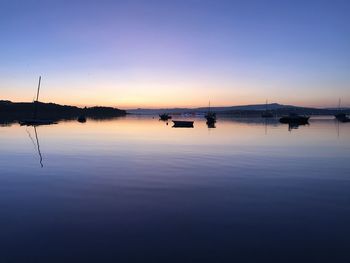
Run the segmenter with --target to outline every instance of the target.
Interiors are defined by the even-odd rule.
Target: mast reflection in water
[[[302,262],[345,262],[349,260],[348,247],[350,243],[349,174],[350,124],[336,122],[331,118],[310,119],[310,124],[288,132],[288,126],[272,119],[219,119],[215,129],[209,129],[204,118],[194,119],[196,125],[190,129],[174,129],[157,118],[128,116],[124,118],[103,121],[91,120],[82,125],[75,120],[63,122],[53,126],[25,127],[16,124],[0,127],[0,229],[0,262]],[[33,157],[32,142],[39,155],[40,166]],[[45,166],[42,165],[41,146],[45,146]],[[25,133],[27,127],[31,140]]]

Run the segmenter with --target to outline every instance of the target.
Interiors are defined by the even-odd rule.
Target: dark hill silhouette
[[[275,115],[279,116],[288,114],[292,112],[297,114],[318,115],[333,115],[337,113],[338,109],[317,108],[306,107],[302,107],[290,105],[284,105],[276,103],[271,103],[267,105],[268,110]],[[211,107],[211,111],[215,112],[219,115],[236,116],[250,116],[254,117],[258,116],[260,117],[262,113],[266,111],[266,104],[255,104],[253,105],[230,106],[228,107]],[[197,113],[204,114],[208,111],[208,107],[201,107],[199,108],[179,108],[157,109],[140,109],[128,110],[129,113],[136,114],[143,114],[154,115],[166,112],[170,114]],[[348,108],[342,109],[346,112],[350,111]]]
[[[125,116],[127,111],[115,108],[109,107],[97,107],[81,108],[74,106],[62,105],[51,103],[46,103],[38,102],[38,112],[37,116],[38,118],[54,120],[73,119],[83,115],[90,118],[99,118],[97,119]],[[34,103],[28,103],[24,102],[14,103],[10,101],[4,100],[0,100],[0,122],[4,123],[9,122],[18,121],[22,119],[32,118],[34,109]]]

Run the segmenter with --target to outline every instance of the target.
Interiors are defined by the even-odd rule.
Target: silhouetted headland
[[[0,123],[15,122],[23,119],[32,118],[33,116],[34,103],[37,103],[38,111],[38,118],[54,120],[55,121],[63,120],[76,119],[81,116],[84,116],[88,118],[99,119],[118,117],[124,116],[127,114],[125,110],[109,107],[101,107],[99,106],[86,108],[81,108],[74,106],[61,105],[52,103],[46,103],[38,102],[28,103],[24,102],[16,103],[9,101],[5,101],[1,100],[0,103]]]

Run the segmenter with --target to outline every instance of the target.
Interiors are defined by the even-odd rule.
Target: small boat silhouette
[[[350,122],[350,118],[344,113],[337,113],[339,114],[335,114],[335,117],[338,121],[343,122]]]
[[[85,123],[86,121],[86,117],[82,115],[78,117],[77,121],[81,123]]]
[[[22,126],[33,126],[46,125],[57,124],[57,122],[50,120],[31,119],[26,119],[19,121],[19,124]]]
[[[210,101],[209,103],[208,111],[205,115],[206,121],[207,119],[207,124],[212,125],[210,124],[215,124],[216,120],[216,113],[211,111],[210,105]]]
[[[205,115],[205,117],[207,121],[206,123],[208,124],[212,124],[216,123],[216,114],[214,113],[210,113],[209,115],[209,113]]]
[[[273,116],[272,112],[268,110],[268,102],[266,99],[266,106],[265,110],[261,115],[262,118],[272,118]]]
[[[166,121],[172,118],[169,114],[165,113],[159,115],[160,119],[161,120]]]
[[[173,121],[174,125],[172,126],[175,128],[192,128],[194,127],[193,123],[194,125],[194,121]]]
[[[215,123],[216,122],[209,122],[207,121],[206,123],[208,128],[213,129],[211,128],[216,128]]]
[[[300,124],[298,125],[308,124],[309,116],[299,115],[295,113],[291,113],[287,116],[285,116],[281,117],[279,121],[282,123],[293,124]]]
[[[350,122],[350,118],[348,117],[346,113],[342,112],[342,110],[340,106],[341,106],[341,99],[339,99],[338,109],[338,113],[334,115],[336,119],[340,122]]]

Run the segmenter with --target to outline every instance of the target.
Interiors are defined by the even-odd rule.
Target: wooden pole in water
[[[34,101],[34,114],[33,119],[37,119],[38,102],[40,91],[41,80],[41,76],[39,76],[39,80],[37,92],[36,101]]]

